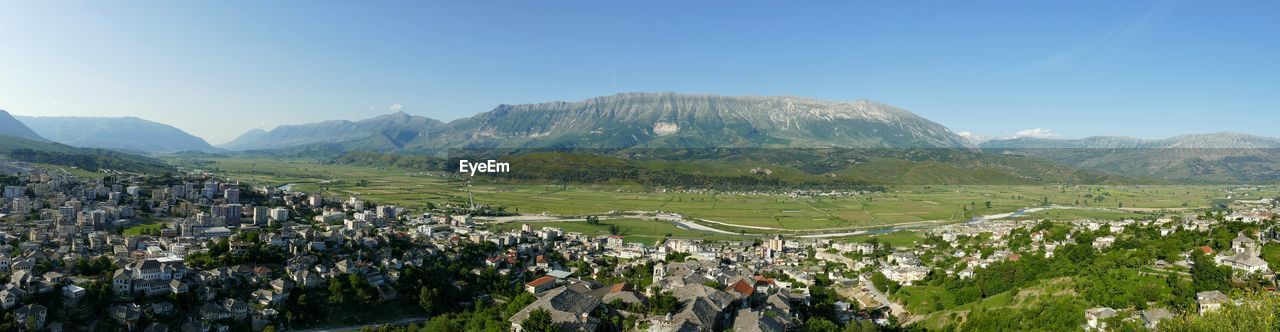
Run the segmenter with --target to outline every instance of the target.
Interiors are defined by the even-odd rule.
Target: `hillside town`
[[[1270,226],[1275,212],[1273,200],[1249,201],[1231,212],[1185,213],[1146,220],[1080,220],[1066,221],[982,219],[919,230],[925,236],[910,244],[766,235],[731,240],[667,237],[653,244],[635,242],[622,235],[583,234],[527,222],[445,213],[459,209],[444,207],[416,211],[362,200],[224,181],[202,172],[162,177],[122,174],[88,178],[12,162],[6,166],[0,269],[7,282],[0,291],[4,330],[41,331],[117,330],[122,331],[253,331],[387,325],[458,324],[455,308],[474,308],[465,324],[488,321],[487,329],[519,331],[616,331],[784,331],[828,325],[873,330],[908,326],[950,309],[937,294],[924,307],[909,292],[940,287],[959,298],[1033,286],[1022,274],[1045,274],[1152,245],[1156,254],[1132,256],[1145,274],[1165,278],[1187,275],[1200,282],[1203,274],[1221,272],[1211,290],[1175,291],[1170,298],[1098,299],[1118,306],[1080,308],[1072,314],[1080,329],[1105,330],[1124,323],[1154,329],[1175,315],[1209,313],[1233,301],[1231,288],[1274,289],[1275,274],[1262,256],[1262,244],[1280,240],[1280,232]],[[1195,241],[1150,243],[1181,238],[1224,238],[1212,246],[1189,246]],[[683,218],[677,214],[656,212],[653,223]]]

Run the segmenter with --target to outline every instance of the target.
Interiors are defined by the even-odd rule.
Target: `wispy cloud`
[[[990,140],[995,139],[995,137],[982,135],[978,135],[968,131],[964,131],[957,133],[957,135],[971,142],[979,144]]]
[[[1100,60],[1102,56],[1125,44],[1133,37],[1147,30],[1151,25],[1159,22],[1171,10],[1176,0],[1166,0],[1156,4],[1140,15],[1108,31],[1092,41],[1086,44],[1056,52],[1034,62],[1031,67],[1060,67],[1084,63],[1093,64]]]
[[[400,111],[404,108],[403,107],[400,103],[394,103],[387,107],[388,110],[395,111]]]
[[[967,131],[958,132],[957,135],[974,143],[981,143],[993,140],[1004,140],[1020,138],[1057,138],[1061,136],[1049,129],[1043,128],[1032,128],[1028,129],[1020,130],[1011,135],[991,136],[975,134],[971,132]]]
[[[1057,134],[1048,129],[1042,128],[1032,128],[1018,131],[1012,136],[1016,138],[1019,137],[1043,138],[1047,138],[1059,136]]]

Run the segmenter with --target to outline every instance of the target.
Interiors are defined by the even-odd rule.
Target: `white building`
[[[1237,236],[1232,242],[1232,250],[1224,251],[1214,257],[1215,262],[1219,264],[1228,266],[1234,269],[1247,273],[1270,272],[1268,263],[1260,258],[1260,249],[1256,241],[1246,236],[1242,233]]]
[[[271,220],[278,221],[286,221],[289,217],[289,209],[281,207],[279,208],[274,208],[270,210],[270,216]]]

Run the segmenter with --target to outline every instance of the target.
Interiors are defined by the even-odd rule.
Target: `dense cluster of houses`
[[[220,182],[206,175],[162,179],[118,174],[107,178],[85,178],[34,167],[6,166],[13,182],[4,186],[3,217],[7,222],[0,226],[0,272],[7,281],[0,289],[0,306],[12,313],[18,326],[57,331],[70,324],[80,328],[100,314],[81,309],[94,290],[101,289],[106,308],[104,324],[113,324],[129,330],[227,331],[236,321],[260,329],[280,323],[277,307],[295,287],[320,287],[336,275],[359,274],[379,291],[380,298],[395,298],[394,289],[388,286],[397,277],[396,269],[431,253],[429,249],[394,258],[377,244],[386,242],[390,233],[375,235],[369,231],[401,218],[402,209],[391,206],[370,207],[356,198],[343,201],[311,194],[263,187],[249,189],[235,183]],[[245,254],[252,246],[243,234],[257,233],[259,242],[289,253],[284,265],[246,264],[193,268],[185,261],[189,255],[217,251],[234,255]],[[300,221],[295,211],[304,208],[325,215],[341,215],[344,220],[335,224],[312,224]],[[172,299],[193,298],[201,304],[197,310],[180,311]],[[173,317],[171,327],[154,321],[140,327],[144,317]],[[241,190],[253,190],[258,206],[246,205]],[[65,312],[50,312],[49,299],[57,298]],[[245,295],[232,290],[247,285],[257,289]],[[93,271],[85,267],[98,264],[115,270]],[[360,251],[360,258],[344,258]]]
[[[1030,232],[1027,244],[1010,248],[1006,239],[1038,222],[1033,220],[980,220],[931,228],[930,235],[952,244],[946,253],[927,243],[897,248],[882,244],[775,236],[726,241],[669,237],[644,245],[622,235],[582,234],[523,220],[518,228],[494,227],[512,221],[437,212],[415,215],[395,206],[370,204],[357,197],[342,199],[279,188],[242,186],[199,174],[162,179],[125,175],[88,179],[36,168],[24,168],[4,185],[4,224],[0,225],[0,271],[8,281],[0,288],[0,304],[19,325],[54,331],[86,323],[62,311],[51,312],[50,297],[62,302],[59,308],[75,307],[90,301],[105,301],[104,323],[142,331],[226,331],[238,323],[256,330],[282,325],[281,307],[294,291],[326,286],[337,277],[358,276],[382,299],[395,299],[400,271],[465,243],[491,244],[481,264],[517,281],[537,299],[508,319],[515,332],[534,310],[546,310],[562,329],[595,331],[606,317],[629,317],[636,328],[652,331],[780,331],[797,329],[813,299],[811,291],[818,284],[840,291],[836,312],[842,321],[868,320],[887,325],[890,317],[907,318],[911,313],[881,292],[887,285],[876,285],[873,276],[908,286],[939,272],[963,278],[973,278],[975,270],[1037,252],[1049,257],[1081,231],[1108,230],[1091,243],[1098,250],[1108,250],[1134,226],[1157,227],[1162,235],[1214,227],[1218,221],[1194,216],[1148,220],[1073,220],[1065,238],[1051,238],[1043,231]],[[1255,234],[1239,233],[1228,250],[1213,254],[1214,261],[1244,274],[1274,275],[1261,257],[1261,242],[1280,239],[1280,231],[1269,230]],[[1106,307],[1085,310],[1087,329],[1105,329],[1107,319],[1126,313],[1152,327],[1172,315],[1161,307],[1130,314]],[[259,255],[264,251],[284,253],[278,264],[243,263],[215,264],[194,257]],[[596,282],[642,267],[648,275],[644,284]],[[1211,311],[1230,301],[1223,293],[1198,293],[1199,311]],[[1227,216],[1244,223],[1271,219],[1270,209],[1258,207]],[[677,305],[665,314],[650,313],[643,304],[660,297],[674,297]],[[680,222],[684,217],[674,213],[644,212],[653,222]],[[397,240],[410,240],[414,249],[394,256],[387,244]],[[955,264],[937,266],[944,256]],[[981,244],[963,242],[981,236]],[[1186,266],[1187,260],[1163,264]]]

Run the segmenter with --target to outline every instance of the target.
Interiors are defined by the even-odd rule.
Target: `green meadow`
[[[1235,198],[1255,198],[1280,196],[1276,188],[1231,192],[1232,185],[1130,185],[1118,186],[1032,185],[894,185],[884,192],[842,197],[822,197],[773,194],[722,193],[654,190],[640,185],[620,184],[597,185],[574,184],[491,183],[478,178],[470,184],[453,174],[402,168],[331,164],[305,159],[241,158],[186,158],[169,160],[187,170],[203,170],[235,180],[261,185],[294,185],[293,189],[339,196],[357,196],[376,202],[420,209],[428,203],[466,203],[469,192],[476,203],[505,207],[509,211],[529,214],[584,215],[633,210],[678,212],[689,217],[751,227],[799,231],[866,228],[917,222],[950,222],[967,220],[976,215],[997,214],[1047,204],[1088,208],[1043,211],[1029,216],[1060,219],[1087,218],[1130,218],[1148,213],[1208,207],[1216,200],[1231,196]]]
[[[666,237],[733,239],[740,239],[741,237],[702,231],[682,229],[670,222],[666,221],[635,219],[610,219],[601,221],[596,225],[591,225],[584,221],[562,222],[514,222],[490,225],[490,230],[501,231],[518,229],[525,224],[531,225],[535,230],[544,227],[554,227],[559,228],[566,232],[574,232],[589,235],[615,235],[610,233],[611,226],[617,226],[618,235],[622,235],[625,243],[642,243],[651,246]]]
[[[165,228],[166,224],[164,222],[157,220],[148,220],[146,222],[128,227],[123,230],[123,235],[128,236],[138,236],[146,232],[157,232]]]

